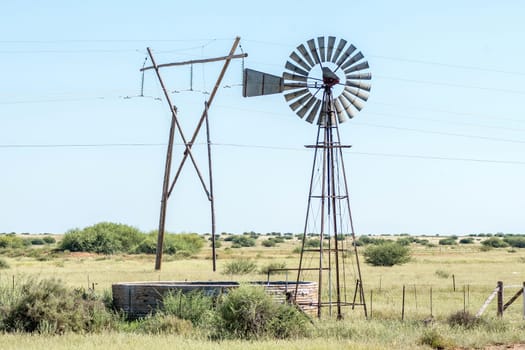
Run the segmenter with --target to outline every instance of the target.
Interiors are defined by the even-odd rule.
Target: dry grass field
[[[374,267],[362,263],[362,272],[366,299],[371,316],[366,321],[361,308],[345,311],[345,320],[339,321],[326,318],[322,321],[314,320],[315,331],[306,338],[287,340],[229,341],[213,342],[200,335],[183,335],[171,334],[153,335],[114,331],[95,334],[66,334],[62,336],[17,334],[0,334],[0,349],[110,349],[114,348],[141,349],[148,347],[159,349],[177,348],[214,349],[332,349],[337,348],[360,349],[429,349],[421,343],[424,336],[441,337],[447,348],[483,348],[496,345],[525,343],[525,324],[523,320],[523,298],[521,297],[507,309],[502,319],[496,318],[496,301],[491,303],[484,315],[485,325],[467,329],[448,325],[447,318],[453,313],[464,309],[475,314],[499,281],[508,286],[521,286],[525,280],[525,249],[500,248],[482,252],[478,238],[473,244],[442,246],[437,244],[439,237],[424,237],[436,246],[411,245],[412,259],[407,264],[389,267]],[[265,280],[267,276],[257,272],[240,276],[222,274],[224,265],[236,258],[251,259],[261,268],[273,262],[282,262],[288,267],[297,267],[298,255],[293,249],[299,245],[298,239],[288,240],[274,247],[264,247],[259,243],[268,237],[259,237],[256,247],[230,248],[230,242],[224,242],[218,250],[218,272],[212,272],[211,251],[208,246],[195,256],[188,258],[165,257],[161,271],[154,271],[154,255],[101,255],[85,253],[60,253],[49,258],[21,256],[2,257],[10,267],[0,270],[0,283],[6,286],[31,276],[41,278],[58,278],[72,288],[94,288],[98,294],[109,291],[113,283],[128,281],[231,281]],[[520,288],[510,287],[505,290],[505,301]],[[403,286],[405,290],[405,312],[403,322],[401,318]],[[271,276],[275,280],[296,278],[291,275]],[[432,322],[427,322],[432,312]],[[399,237],[386,237],[393,240]]]

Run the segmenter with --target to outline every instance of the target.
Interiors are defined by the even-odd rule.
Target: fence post
[[[370,319],[372,318],[373,306],[373,291],[371,288],[370,293]],[[525,282],[524,283],[525,285]]]
[[[523,282],[523,295],[522,293],[523,299],[523,318],[525,321],[525,282]]]
[[[403,285],[402,296],[402,314],[401,318],[402,322],[404,320],[405,308],[405,285]]]
[[[466,313],[466,288],[467,287],[463,286],[463,312]]]
[[[503,283],[502,281],[498,281],[497,284],[498,289],[497,296],[497,315],[500,317],[504,316],[503,315]]]
[[[452,277],[453,285],[453,290],[454,292],[456,291],[456,287],[455,276],[453,273]]]
[[[432,287],[430,287],[430,316],[433,316],[433,307],[432,303],[433,305],[432,291]]]

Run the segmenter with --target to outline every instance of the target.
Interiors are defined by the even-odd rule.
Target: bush
[[[446,340],[436,329],[432,329],[428,330],[425,330],[423,334],[420,338],[419,340],[420,344],[429,346],[433,349],[446,349],[450,347],[451,347],[450,341]]]
[[[270,336],[276,338],[283,338],[294,337],[306,334],[309,329],[309,325],[308,318],[294,307],[289,305],[278,305],[259,287],[241,285],[240,287],[229,292],[217,308],[217,338],[228,337],[246,339],[256,339],[265,336]]]
[[[457,244],[456,239],[452,238],[443,238],[445,239],[441,239],[438,241],[439,245],[455,245]]]
[[[410,237],[404,237],[402,238],[398,238],[396,242],[401,245],[406,246],[408,246],[415,241],[414,238]]]
[[[56,243],[56,239],[53,237],[47,236],[43,238],[43,241],[47,244],[52,244]]]
[[[191,255],[198,253],[205,243],[203,237],[195,233],[183,233],[179,234],[171,234],[165,235],[165,241],[164,243],[168,246],[173,247],[178,252],[185,252]]]
[[[463,238],[459,240],[459,243],[462,244],[472,244],[474,243],[474,239],[470,237],[466,238]]]
[[[452,314],[447,318],[447,322],[451,327],[455,327],[472,328],[480,324],[480,319],[474,315],[467,311],[462,310]]]
[[[370,264],[374,266],[391,266],[405,263],[410,260],[410,250],[407,246],[403,246],[398,244],[394,242],[390,242],[377,245],[368,246],[364,252],[365,261]]]
[[[4,248],[19,249],[24,248],[31,244],[29,241],[22,238],[18,237],[13,234],[7,234],[9,235],[4,235],[0,236],[0,248]]]
[[[232,243],[232,247],[240,248],[241,247],[252,247],[256,245],[256,240],[253,238],[249,236],[243,235],[236,235],[238,236],[233,236],[231,240],[233,244]]]
[[[109,327],[112,321],[112,316],[106,310],[104,304],[92,295],[80,290],[69,291],[59,280],[50,279],[38,281],[30,280],[20,286],[19,298],[13,302],[5,313],[5,318],[2,325],[2,330],[13,332],[23,331],[28,332],[51,333],[60,334],[69,331],[81,332],[86,331],[97,331]]]
[[[229,275],[239,275],[248,274],[256,270],[257,266],[256,263],[251,260],[247,259],[239,259],[237,260],[233,260],[225,264],[224,268],[222,273]]]
[[[525,237],[506,237],[502,240],[506,243],[512,247],[517,248],[525,248]]]
[[[275,313],[269,323],[269,331],[272,337],[280,339],[294,338],[306,336],[308,334],[311,327],[310,319],[295,307],[285,304],[279,304]]]
[[[10,266],[6,260],[2,258],[0,258],[0,269],[6,269],[10,268]]]
[[[211,296],[207,296],[201,291],[192,291],[188,293],[184,293],[181,291],[177,291],[179,292],[166,294],[163,299],[163,309],[165,314],[169,315],[173,315],[181,319],[190,321],[194,325],[199,325],[201,322],[214,306],[214,301]]]
[[[59,249],[75,252],[79,251],[109,254],[124,252],[132,252],[140,242],[144,239],[144,235],[137,229],[128,225],[105,222],[101,222],[92,226],[87,227],[81,230],[79,229],[68,230],[60,243]]]
[[[262,242],[261,244],[265,247],[272,247],[276,246],[276,241],[272,239],[268,239],[263,241]]]
[[[481,242],[482,245],[485,246],[495,248],[503,248],[508,247],[508,243],[507,243],[501,239],[496,237],[491,237]]]
[[[263,274],[267,275],[268,273],[273,274],[280,274],[285,273],[282,271],[273,271],[271,270],[280,269],[285,269],[286,267],[286,263],[284,262],[272,262],[265,266],[260,269],[260,273]]]
[[[44,245],[45,243],[43,239],[41,238],[33,238],[29,240],[32,245]]]

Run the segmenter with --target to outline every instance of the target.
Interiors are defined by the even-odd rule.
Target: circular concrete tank
[[[157,282],[125,282],[117,283],[112,285],[113,302],[115,307],[119,310],[125,313],[128,317],[133,319],[143,317],[162,307],[162,298],[169,292],[176,292],[181,291],[185,293],[197,290],[211,296],[217,296],[226,293],[233,288],[237,288],[240,284],[237,282],[203,282],[197,281],[189,282],[167,281],[159,281]],[[303,311],[310,314],[316,312],[317,294],[317,283],[313,282],[299,282],[297,297],[297,303]],[[250,284],[262,286],[276,301],[283,303],[289,298],[290,293],[294,293],[296,286],[296,282],[280,281],[274,281],[270,282],[247,282]]]

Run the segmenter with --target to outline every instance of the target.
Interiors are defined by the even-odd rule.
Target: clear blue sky
[[[373,75],[371,97],[358,117],[341,126],[342,140],[354,147],[345,153],[356,233],[460,234],[486,232],[524,232],[525,126],[524,108],[525,6],[521,1],[330,1],[266,1],[248,2],[226,1],[93,1],[86,2],[58,1],[11,1],[3,4],[0,25],[0,232],[60,232],[102,221],[122,222],[146,230],[157,228],[163,168],[170,116],[157,81],[151,70],[145,75],[144,98],[140,98],[141,69],[149,45],[160,63],[226,55],[238,34],[247,57],[245,66],[280,76],[289,53],[299,44],[319,35],[332,35],[353,42],[368,58]],[[279,95],[245,99],[241,97],[241,60],[232,64],[221,89],[210,111],[212,132],[218,231],[301,232],[303,227],[312,154],[302,146],[313,142],[317,128],[299,119]],[[210,91],[221,64],[195,65],[191,93],[189,67],[165,69],[163,73],[172,95],[187,133],[196,122],[206,97],[201,91]],[[208,204],[188,164],[170,202],[167,229],[173,232],[209,232]],[[197,156],[205,155],[203,145],[195,145]],[[183,151],[178,145],[176,157]]]

